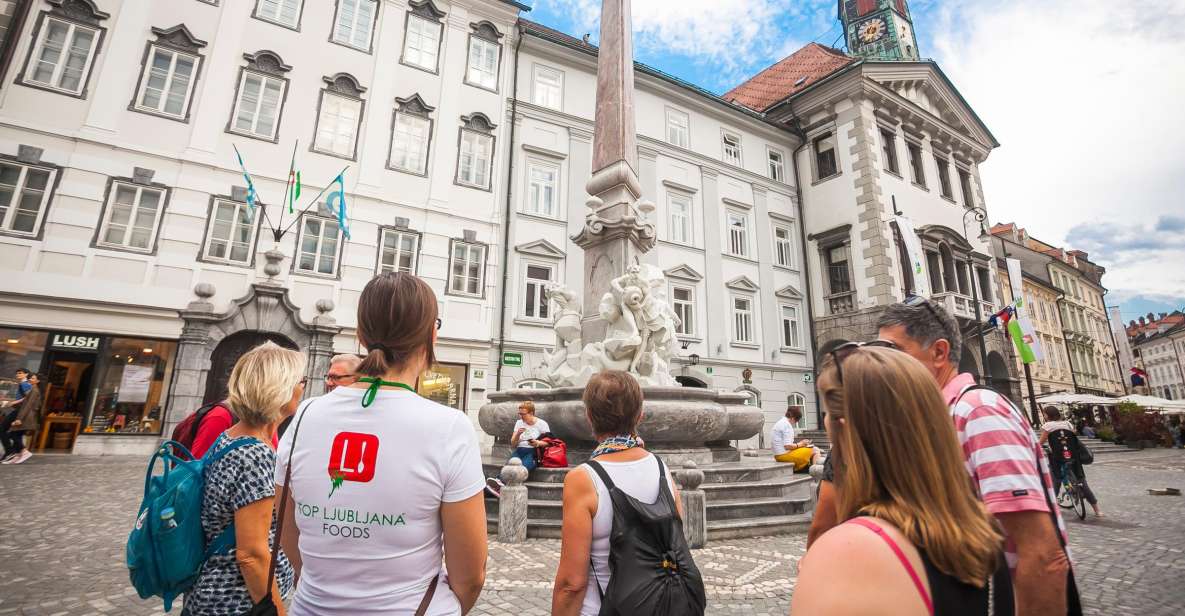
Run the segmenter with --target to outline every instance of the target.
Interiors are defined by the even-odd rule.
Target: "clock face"
[[[866,43],[872,43],[877,41],[884,37],[887,31],[887,27],[885,21],[881,18],[875,18],[864,22],[857,26],[857,33],[861,42]]]

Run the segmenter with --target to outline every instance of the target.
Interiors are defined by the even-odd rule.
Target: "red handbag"
[[[568,462],[566,452],[567,451],[565,442],[559,438],[551,437],[547,437],[539,440],[544,444],[537,448],[537,456],[539,460],[539,466],[546,468],[564,468],[568,467]]]

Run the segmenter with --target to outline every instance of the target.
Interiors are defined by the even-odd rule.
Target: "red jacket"
[[[234,425],[237,421],[225,406],[220,405],[213,408],[203,417],[193,441],[191,451],[195,458],[202,458],[222,433]],[[273,447],[278,447],[278,440],[273,433]]]

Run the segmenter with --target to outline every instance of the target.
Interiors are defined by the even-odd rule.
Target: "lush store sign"
[[[53,334],[50,346],[54,348],[75,350],[92,351],[97,351],[100,343],[100,337],[96,336],[88,336],[69,334]]]

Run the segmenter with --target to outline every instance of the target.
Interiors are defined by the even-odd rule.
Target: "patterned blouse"
[[[237,510],[260,500],[275,496],[274,471],[276,460],[276,452],[262,441],[253,442],[228,453],[207,470],[202,506],[202,524],[207,542],[211,541],[232,521]],[[189,616],[236,616],[251,610],[253,603],[233,551],[227,554],[213,556],[204,563],[195,584],[185,596],[183,613]],[[293,569],[282,549],[278,555],[276,578],[282,597],[287,598],[292,591],[294,575]],[[214,443],[213,448],[220,449],[232,441],[224,432]],[[275,520],[274,516],[268,540],[275,542]]]

